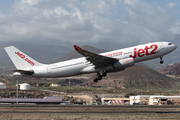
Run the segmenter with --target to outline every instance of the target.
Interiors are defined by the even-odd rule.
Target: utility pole
[[[70,78],[68,83],[70,87],[71,81],[70,83]]]
[[[16,101],[17,99],[17,105],[18,103],[18,85],[19,87],[18,82],[18,78],[17,80],[17,97]]]

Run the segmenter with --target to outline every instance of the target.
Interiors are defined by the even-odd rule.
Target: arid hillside
[[[126,69],[126,70],[114,73],[108,73],[108,75],[100,81],[99,80],[96,84],[93,80],[96,75],[94,73],[94,76],[90,78],[87,82],[82,83],[81,85],[84,86],[88,85],[89,86],[101,86],[108,87],[131,88],[169,88],[173,87],[176,83],[177,81],[158,72],[154,70],[147,68],[143,66],[136,65],[134,66]]]
[[[177,63],[170,65],[165,68],[165,69],[160,70],[158,71],[164,74],[166,74],[178,76],[180,75],[180,63]]]

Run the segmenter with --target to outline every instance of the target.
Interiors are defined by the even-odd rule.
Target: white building
[[[49,85],[52,87],[57,87],[62,85],[59,84],[53,83]]]
[[[169,101],[174,102],[172,101],[176,102],[174,101],[180,101],[180,96],[151,96],[149,99],[149,105],[158,105],[169,104],[167,102]]]
[[[0,83],[0,89],[6,89],[7,88],[6,84],[2,83]]]
[[[148,105],[149,104],[149,100],[151,96],[158,96],[156,95],[139,95],[135,96],[130,96],[130,105],[133,105],[133,103],[144,105]],[[160,94],[159,96],[161,96]]]
[[[133,103],[137,103],[141,104],[141,102],[146,101],[148,101],[150,96],[152,95],[138,95],[136,96],[130,96],[130,105],[133,105]]]
[[[19,84],[20,86],[20,90],[30,90],[30,86],[31,87],[28,83],[22,83],[24,84]]]
[[[174,105],[180,105],[180,96],[170,96],[154,95],[138,95],[136,96],[130,96],[130,105],[134,105],[132,104],[137,105],[167,105],[169,104]]]

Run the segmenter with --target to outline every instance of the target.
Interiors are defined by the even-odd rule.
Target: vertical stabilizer
[[[6,47],[4,48],[7,53],[17,69],[20,70],[22,70],[37,66],[39,66],[44,65],[36,61],[24,53],[13,46],[8,46],[10,47]]]

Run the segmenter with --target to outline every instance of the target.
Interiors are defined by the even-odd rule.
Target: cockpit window
[[[172,45],[172,43],[168,43],[168,45]]]

